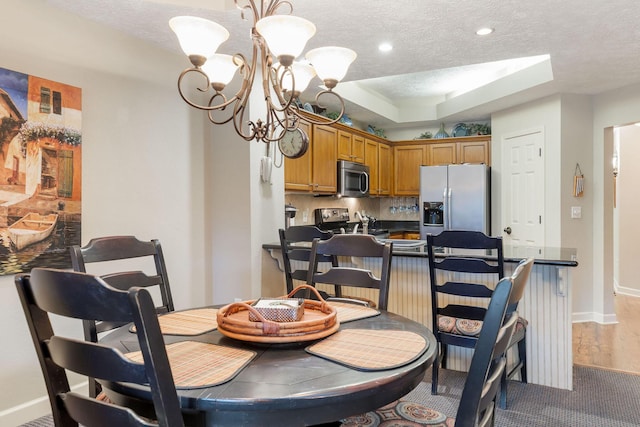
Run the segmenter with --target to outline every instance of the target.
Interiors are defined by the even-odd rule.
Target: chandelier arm
[[[310,115],[304,115],[300,112],[299,108],[290,108],[289,111],[299,118],[301,118],[308,122],[313,124],[324,125],[330,125],[339,122],[343,116],[345,111],[345,107],[344,100],[341,96],[331,90],[323,90],[316,95],[315,100],[316,104],[320,107],[322,107],[319,101],[320,96],[327,94],[330,94],[336,97],[336,98],[340,103],[341,107],[339,115],[334,119],[325,118],[324,116],[322,120],[315,119]]]
[[[189,99],[183,90],[182,84],[185,76],[194,72],[203,76],[206,80],[207,84],[206,88],[201,87],[197,87],[198,91],[205,93],[212,89],[210,81],[207,75],[199,67],[192,67],[182,71],[178,79],[178,91],[183,100],[192,107],[202,110],[208,111],[223,110],[224,108],[232,103],[242,95],[241,92],[245,89],[244,85],[233,98],[228,99],[220,92],[215,92],[206,105],[199,104]],[[224,96],[222,104],[212,105],[212,101],[220,95]]]
[[[254,25],[260,18],[259,12],[257,8],[254,0],[244,0],[249,2],[247,4],[241,5],[239,0],[233,0],[237,8],[240,9],[241,19],[246,20],[245,11],[250,11],[253,17],[253,21]]]

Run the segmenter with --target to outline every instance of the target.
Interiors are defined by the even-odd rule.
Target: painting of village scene
[[[69,247],[81,243],[81,141],[81,89],[76,87],[5,69],[0,69],[0,275],[5,275],[26,272],[35,267],[70,268]]]

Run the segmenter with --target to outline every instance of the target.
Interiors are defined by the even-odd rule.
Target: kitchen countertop
[[[577,253],[576,249],[570,248],[544,247],[514,246],[504,245],[503,249],[505,262],[512,263],[517,263],[526,258],[531,257],[535,259],[534,263],[541,265],[550,265],[574,267],[578,267]],[[416,243],[422,241],[410,240],[406,240],[408,245],[394,244],[393,255],[396,256],[413,257],[428,258],[426,247],[416,247]],[[495,259],[495,255],[488,251],[465,251],[465,255],[487,259]],[[280,250],[280,244],[277,242],[263,244],[263,249],[270,250]],[[446,256],[444,253],[437,256]],[[396,239],[394,242],[401,241]]]

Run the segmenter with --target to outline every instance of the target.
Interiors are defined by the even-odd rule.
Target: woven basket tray
[[[304,299],[304,313],[300,321],[288,322],[278,322],[267,320],[252,305],[256,301],[249,301],[233,303],[219,309],[217,316],[218,329],[224,336],[244,341],[268,343],[287,343],[307,341],[323,338],[332,334],[338,330],[339,326],[336,309],[323,300],[315,288],[307,285],[301,285],[292,291],[287,297],[291,297],[301,289],[308,288],[316,294],[319,300]],[[256,317],[258,321],[249,321],[249,313]]]

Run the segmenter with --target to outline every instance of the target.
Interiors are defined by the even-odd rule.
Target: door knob
[[[509,235],[510,235],[512,231],[511,227],[507,226],[503,231],[507,233]]]

